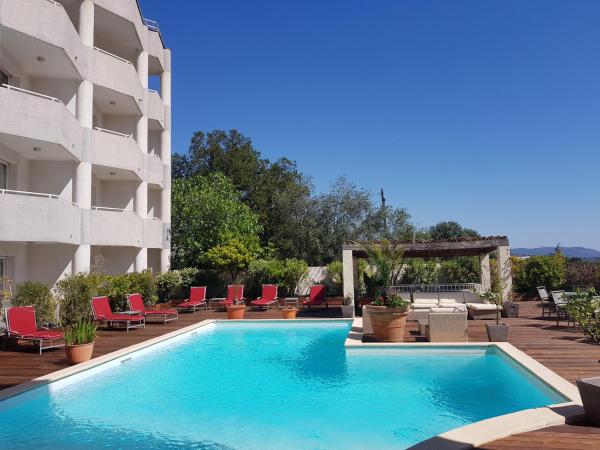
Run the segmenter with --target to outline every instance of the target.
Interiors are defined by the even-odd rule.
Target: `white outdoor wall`
[[[125,134],[134,136],[135,134],[138,117],[137,116],[104,114],[102,117],[103,128]]]
[[[52,285],[63,276],[72,273],[72,262],[75,254],[76,246],[69,245],[47,244],[27,244],[28,252],[28,275],[29,279],[43,282]],[[52,260],[52,264],[47,263]]]
[[[148,153],[154,153],[160,157],[162,156],[161,151],[161,131],[154,131],[150,130],[148,136]]]
[[[8,176],[8,188],[12,190],[29,191],[29,161],[17,153],[0,143],[0,160],[9,165]]]
[[[0,254],[8,257],[8,276],[17,283],[20,283],[28,280],[27,263],[27,244],[23,243],[0,242]]]
[[[74,162],[38,161],[30,161],[30,178],[29,187],[30,191],[35,192],[54,194],[70,201],[74,201],[73,188],[76,167]]]
[[[138,183],[131,181],[117,181],[101,180],[100,185],[102,203],[93,206],[100,206],[114,208],[134,210],[134,197],[136,188]]]
[[[135,256],[138,251],[138,249],[126,247],[112,247],[108,246],[98,247],[92,246],[92,262],[95,261],[97,256],[101,254],[105,264],[103,268],[99,269],[105,273],[112,275],[126,273],[134,271]]]
[[[77,89],[79,85],[79,80],[67,79],[55,79],[31,77],[30,90],[36,92],[56,98],[62,101],[70,113],[75,117],[76,111],[76,99]]]
[[[160,208],[161,200],[161,191],[156,189],[148,189],[148,217],[154,217],[161,218],[161,206]]]

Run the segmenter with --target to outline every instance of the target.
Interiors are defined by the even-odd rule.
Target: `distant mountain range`
[[[593,249],[581,247],[559,247],[564,255],[571,258],[575,257],[585,259],[600,259],[600,251]],[[556,247],[540,247],[536,248],[511,248],[511,254],[517,256],[532,256],[549,255],[554,253]]]

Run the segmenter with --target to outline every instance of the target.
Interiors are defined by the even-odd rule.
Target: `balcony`
[[[164,130],[164,105],[162,99],[157,91],[149,89],[147,99],[147,112],[148,118],[157,121]]]
[[[18,61],[25,72],[40,74],[40,69],[32,55],[43,55],[48,63],[52,62],[52,69],[48,64],[48,70],[54,71],[58,70],[67,73],[55,73],[51,75],[57,78],[67,78],[76,77],[81,78],[82,71],[80,66],[84,52],[84,48],[80,40],[79,36],[66,12],[60,3],[49,0],[3,0],[0,16],[2,39],[2,44]]]
[[[130,97],[129,101],[130,109],[135,105],[134,110],[125,112],[126,113],[137,113],[141,112],[139,102],[145,98],[145,94],[134,65],[130,61],[96,47],[93,49],[87,49],[90,53],[91,69],[91,81],[96,85],[101,86],[111,91]]]
[[[144,162],[143,155],[136,142],[131,136],[97,127],[92,131],[92,161],[94,165],[117,168],[133,172],[140,180],[144,176],[143,172]]]
[[[77,205],[56,195],[49,194],[7,190],[0,190],[0,235],[2,241],[27,242],[37,242],[79,244],[81,240],[81,213]]]
[[[155,60],[154,68],[154,72],[159,73],[164,70],[165,66],[164,57],[164,45],[158,25],[156,22],[144,19],[146,25],[148,29],[147,49],[149,56]]]
[[[146,154],[146,171],[145,180],[149,183],[162,186],[163,184],[163,173],[164,167],[161,160],[157,155],[153,154]]]
[[[81,159],[82,130],[77,120],[60,100],[49,96],[3,84],[0,93],[0,142],[31,159],[38,158],[59,160],[63,159]],[[40,153],[33,153],[33,147],[41,149]]]
[[[145,219],[144,242],[145,247],[150,248],[154,248],[161,249],[163,246],[162,240],[163,232],[163,226],[162,221],[158,218],[153,217]]]
[[[144,243],[144,221],[136,214],[132,210],[102,207],[92,207],[91,216],[91,232],[90,240],[92,245],[101,246],[121,246],[142,247]]]

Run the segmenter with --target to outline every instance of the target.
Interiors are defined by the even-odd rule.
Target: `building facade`
[[[168,270],[170,255],[171,110],[171,54],[165,47],[157,23],[144,19],[137,0],[0,0],[0,275],[18,282],[33,280],[53,284],[65,274],[98,270],[111,274],[151,268],[156,271]]]

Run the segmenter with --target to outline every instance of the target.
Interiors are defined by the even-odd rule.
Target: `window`
[[[8,165],[0,160],[0,189],[7,189],[8,187]]]
[[[4,85],[4,84],[8,85],[9,83],[9,79],[10,77],[8,73],[6,72],[1,68],[0,69],[0,85]]]
[[[1,283],[4,277],[7,276],[7,258],[5,257],[0,256],[0,283]],[[1,285],[0,288],[2,287]]]

